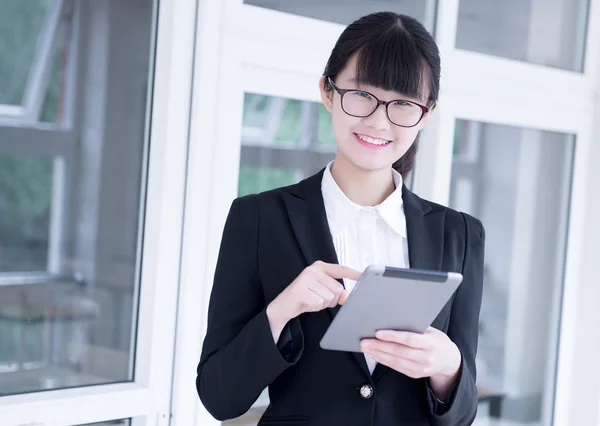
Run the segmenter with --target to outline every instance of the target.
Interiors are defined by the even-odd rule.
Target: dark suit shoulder
[[[422,198],[413,193],[413,194],[422,204],[425,210],[432,212],[444,212],[445,218],[445,226],[447,230],[453,230],[458,231],[463,234],[465,234],[470,231],[476,234],[483,234],[485,233],[483,225],[480,220],[469,214]]]
[[[292,188],[296,187],[299,184],[289,185],[291,186],[277,188],[259,193],[242,196],[237,199],[242,206],[248,206],[245,208],[251,209],[270,210],[274,207],[281,206],[281,202],[282,194],[287,193],[292,191]]]
[[[283,208],[282,201],[282,197],[285,195],[289,195],[301,198],[304,198],[307,192],[321,191],[320,184],[322,176],[322,171],[294,184],[265,191],[255,194],[251,194],[240,197],[239,199],[242,204],[260,206],[261,211],[267,210],[268,211],[279,208]]]

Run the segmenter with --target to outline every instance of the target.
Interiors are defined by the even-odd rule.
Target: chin
[[[354,151],[350,152],[343,152],[344,161],[351,164],[353,167],[367,171],[374,171],[391,168],[396,159],[395,157],[388,158],[388,156],[374,155],[369,155],[362,152],[358,152]]]
[[[349,158],[348,160],[353,166],[362,170],[369,171],[375,171],[384,169],[391,168],[394,162],[389,160],[370,158],[372,159],[364,158],[358,158]]]

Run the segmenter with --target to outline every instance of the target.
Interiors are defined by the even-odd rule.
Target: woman
[[[323,103],[331,113],[338,152],[335,160],[319,173],[295,185],[234,200],[224,230],[209,308],[208,329],[198,370],[197,389],[203,404],[214,417],[222,420],[244,415],[265,388],[269,387],[270,404],[259,424],[266,425],[365,426],[415,425],[460,426],[471,424],[476,414],[477,400],[475,362],[483,273],[484,229],[477,219],[419,198],[402,184],[413,166],[419,132],[428,122],[439,95],[440,54],[431,35],[415,19],[393,13],[378,13],[363,17],[347,27],[335,45],[319,84]],[[318,344],[337,310],[352,289],[361,272],[370,264],[461,272],[464,281],[425,334],[383,331],[361,343],[365,355],[323,350]]]

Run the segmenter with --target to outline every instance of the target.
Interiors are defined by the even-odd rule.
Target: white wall
[[[589,159],[589,170],[587,182],[587,192],[588,202],[586,219],[583,225],[585,230],[585,246],[582,252],[581,286],[578,298],[578,321],[579,327],[577,331],[574,351],[577,355],[578,363],[572,366],[573,381],[578,391],[572,395],[572,416],[577,419],[572,425],[600,425],[600,410],[594,419],[585,416],[590,412],[590,407],[600,407],[600,267],[599,255],[600,251],[600,101],[596,100],[593,139]],[[598,81],[597,94],[600,89],[600,81]]]

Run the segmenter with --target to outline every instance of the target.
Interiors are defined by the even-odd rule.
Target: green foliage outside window
[[[261,192],[267,190],[296,183],[298,174],[296,170],[290,170],[265,167],[253,167],[241,166],[240,171],[238,192],[240,196],[248,194]],[[298,143],[302,136],[303,129],[301,128],[302,120],[302,101],[293,99],[283,99],[283,109],[273,141],[273,146],[284,143]],[[275,98],[269,96],[247,93],[244,99],[244,126],[252,128],[264,128],[269,117],[269,102]],[[316,144],[335,144],[330,113],[325,109],[323,105],[319,103],[318,110],[316,132]]]
[[[238,192],[239,196],[257,193],[283,186],[291,185],[296,182],[296,176],[297,174],[295,170],[286,170],[274,169],[263,167],[240,167]]]
[[[46,269],[50,215],[52,174],[53,170],[53,159],[49,158],[23,157],[0,157],[0,272],[29,271],[38,271]]]
[[[274,144],[291,142],[296,143],[300,140],[302,129],[301,127],[302,101],[294,99],[284,99],[285,104],[281,118],[274,139]],[[265,95],[246,93],[244,100],[244,116],[243,120],[244,126],[262,128],[267,120],[269,112],[268,108],[270,100],[275,98]],[[318,104],[317,130],[316,141],[319,144],[335,144],[331,119],[331,114],[326,110],[322,104]]]
[[[318,136],[317,140],[319,144],[335,144],[332,120],[330,112],[326,110],[322,103],[319,106]]]
[[[2,0],[0,7],[0,104],[21,105],[36,49],[39,34],[44,22],[50,4],[49,0]]]

